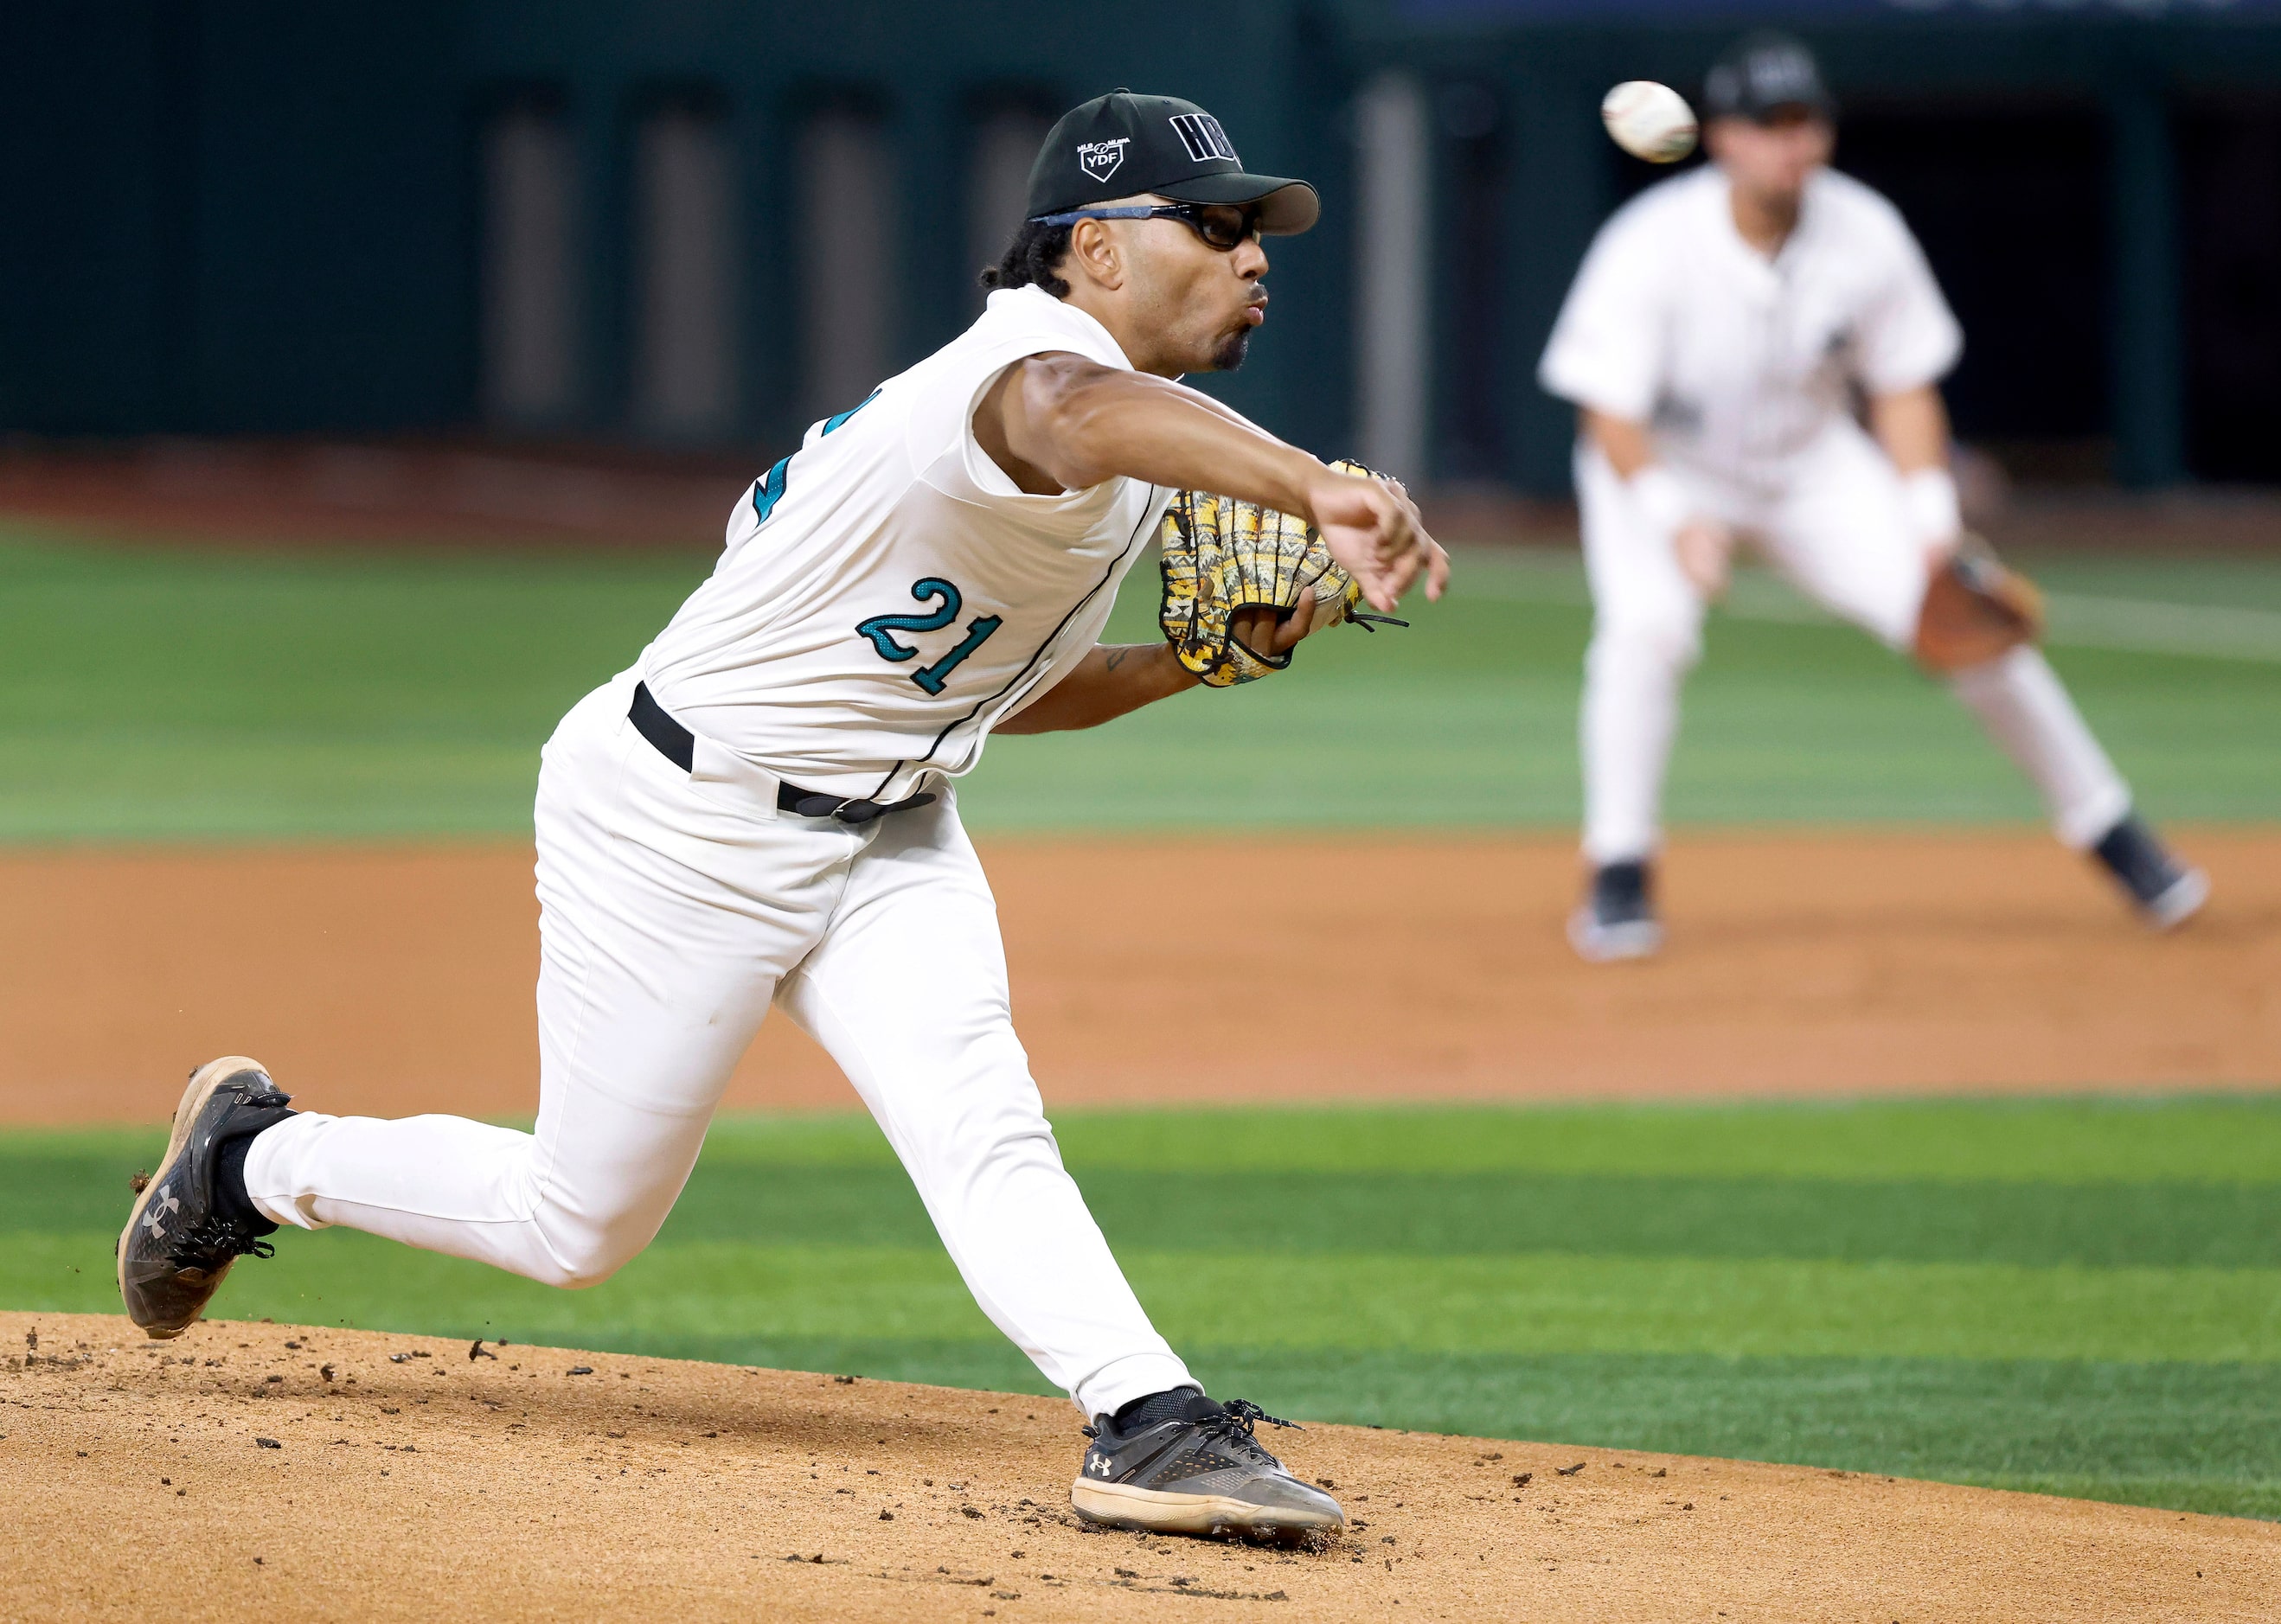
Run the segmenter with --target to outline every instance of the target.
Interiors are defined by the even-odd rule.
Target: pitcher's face
[[[1156,372],[1175,367],[1180,373],[1233,371],[1242,364],[1252,332],[1264,321],[1269,294],[1262,284],[1269,262],[1256,229],[1248,230],[1233,248],[1216,247],[1185,222],[1161,219],[1124,223],[1131,271],[1130,294],[1137,325],[1148,332],[1161,352]]]

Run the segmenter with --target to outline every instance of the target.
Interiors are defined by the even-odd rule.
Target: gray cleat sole
[[[1326,1512],[1311,1512],[1301,1507],[1272,1507],[1223,1496],[1183,1494],[1079,1478],[1071,1483],[1071,1505],[1084,1520],[1106,1527],[1206,1535],[1222,1532],[1252,1533],[1265,1535],[1281,1533],[1334,1532],[1344,1529],[1345,1519],[1334,1504]]]
[[[2206,874],[2199,869],[2189,869],[2160,894],[2139,908],[2140,915],[2150,927],[2161,932],[2174,929],[2198,913],[2208,902],[2211,888]]]
[[[1575,912],[1568,920],[1567,935],[1573,949],[1585,960],[1596,963],[1620,962],[1653,957],[1663,946],[1663,927],[1654,920],[1635,920],[1615,925],[1602,924],[1587,907]]]

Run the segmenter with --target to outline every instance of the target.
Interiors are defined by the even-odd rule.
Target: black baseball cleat
[[[1085,1521],[1108,1527],[1203,1535],[1243,1535],[1265,1539],[1329,1535],[1345,1528],[1344,1512],[1332,1497],[1295,1477],[1253,1435],[1256,1421],[1292,1427],[1245,1400],[1215,1403],[1197,1389],[1187,1388],[1162,1396],[1166,1418],[1133,1417],[1124,1432],[1106,1415],[1084,1430],[1092,1440],[1071,1491],[1072,1507]]]
[[[1604,864],[1594,870],[1586,900],[1571,917],[1568,926],[1569,941],[1580,956],[1591,962],[1610,962],[1651,957],[1662,947],[1663,935],[1652,902],[1652,872],[1649,863],[1643,859]]]
[[[239,1255],[271,1256],[267,1236],[278,1228],[252,1207],[244,1189],[242,1141],[292,1116],[287,1100],[258,1062],[239,1055],[215,1059],[194,1071],[174,1117],[169,1143],[155,1174],[140,1185],[117,1250],[118,1281],[128,1318],[154,1339],[176,1337],[196,1321]]]
[[[2122,888],[2143,920],[2154,929],[2169,931],[2198,912],[2208,899],[2210,887],[2205,873],[2182,863],[2136,815],[2123,817],[2092,849],[2092,853]]]

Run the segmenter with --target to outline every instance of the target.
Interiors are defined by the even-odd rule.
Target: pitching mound
[[[1509,1617],[1587,1620],[2265,1618],[2281,1585],[2281,1527],[1809,1469],[1329,1427],[1279,1437],[1294,1465],[1337,1486],[1357,1523],[1328,1550],[1305,1553],[1087,1530],[1067,1512],[1065,1489],[1081,1446],[1069,1410],[1038,1398],[530,1347],[485,1347],[413,1337],[223,1321],[153,1344],[114,1317],[0,1314],[0,1555],[12,1617],[374,1618],[1158,1618],[1179,1597],[1216,1618]]]

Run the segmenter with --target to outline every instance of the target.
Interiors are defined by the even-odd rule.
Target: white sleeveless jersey
[[[1771,261],[1744,241],[1732,220],[1728,180],[1714,165],[1652,186],[1614,214],[1597,235],[1565,303],[1541,361],[1539,381],[1550,393],[1617,417],[1650,422],[1659,455],[1703,473],[1749,482],[1780,482],[1785,463],[1851,412],[1853,384],[1878,396],[1933,382],[1956,363],[1962,337],[1918,245],[1892,204],[1864,184],[1827,169],[1809,179],[1795,232]]]
[[[788,781],[828,793],[887,800],[911,793],[929,774],[963,774],[978,763],[990,727],[1056,681],[1094,647],[1124,573],[1147,547],[1172,492],[1125,478],[1054,496],[1023,494],[974,441],[971,419],[980,396],[1007,366],[1028,356],[1063,351],[1129,371],[1117,342],[1094,319],[1032,286],[991,293],[985,312],[961,338],[808,431],[801,448],[759,479],[731,518],[724,556],[646,653],[641,670],[659,704],[687,727]]]

